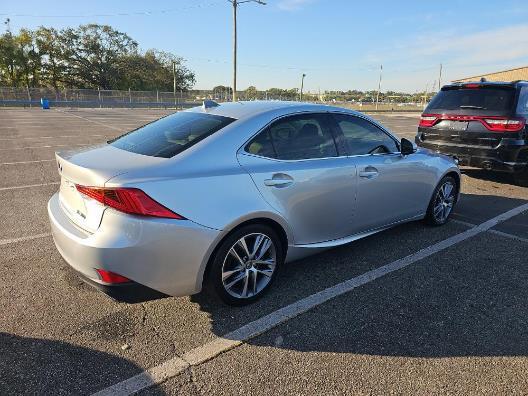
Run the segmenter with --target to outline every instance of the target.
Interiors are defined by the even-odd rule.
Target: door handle
[[[364,169],[364,170],[359,172],[359,175],[361,178],[372,179],[378,176],[379,174],[378,170],[375,168],[371,166],[369,166]]]
[[[281,187],[286,187],[292,184],[294,179],[290,176],[285,174],[274,174],[271,179],[265,179],[263,183],[267,186],[280,188]]]

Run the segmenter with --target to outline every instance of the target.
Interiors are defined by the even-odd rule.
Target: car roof
[[[198,106],[185,111],[205,113],[238,119],[248,118],[271,111],[283,109],[287,112],[314,111],[336,111],[357,113],[348,109],[318,104],[300,102],[286,101],[241,101],[237,102],[227,102],[215,104],[213,103],[212,107]]]
[[[462,87],[468,84],[477,84],[480,86],[507,86],[516,87],[520,85],[524,86],[524,85],[528,84],[528,81],[521,80],[511,81],[483,81],[477,80],[475,81],[457,82],[450,84],[444,85],[441,89],[447,88]]]

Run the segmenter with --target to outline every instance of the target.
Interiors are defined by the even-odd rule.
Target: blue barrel
[[[41,101],[40,99],[42,109],[47,110],[45,109],[50,109],[49,100],[46,98],[41,98]]]

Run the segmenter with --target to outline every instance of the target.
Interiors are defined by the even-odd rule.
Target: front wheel
[[[457,184],[454,178],[450,176],[445,176],[437,186],[430,201],[425,219],[427,223],[437,226],[445,224],[448,220],[452,212],[458,192]]]
[[[271,227],[255,224],[242,227],[231,234],[222,242],[213,258],[207,279],[210,286],[225,303],[239,306],[251,303],[260,297],[268,290],[276,276],[278,270],[284,259],[282,243],[276,232]]]

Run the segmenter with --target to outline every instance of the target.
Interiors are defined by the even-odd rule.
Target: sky
[[[286,88],[299,87],[302,73],[306,73],[305,90],[313,92],[328,90],[377,90],[381,64],[383,66],[382,91],[390,90],[408,92],[429,91],[438,84],[440,64],[444,65],[442,83],[459,78],[528,65],[528,7],[525,0],[477,1],[445,0],[441,2],[416,1],[290,0],[268,0],[266,6],[253,3],[240,4],[238,11],[238,90],[252,85],[261,90],[273,87]],[[186,59],[186,65],[196,73],[196,89],[209,89],[217,85],[231,85],[232,67],[232,5],[226,0],[157,0],[148,2],[131,0],[92,0],[88,2],[65,1],[1,0],[0,19],[10,18],[11,31],[16,31],[22,27],[35,28],[41,25],[59,28],[88,23],[108,24],[134,38],[143,50],[153,48],[174,53]]]

